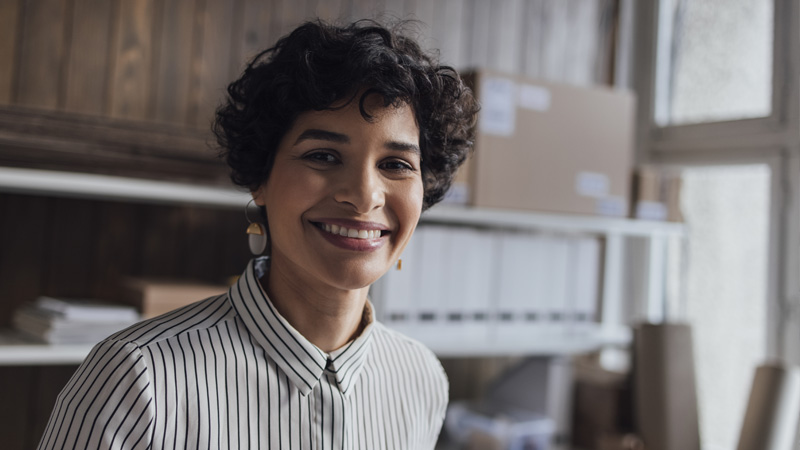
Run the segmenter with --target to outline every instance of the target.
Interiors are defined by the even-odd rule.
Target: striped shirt
[[[303,337],[275,309],[257,281],[267,264],[262,259],[251,261],[242,277],[224,295],[210,298],[144,322],[112,335],[95,347],[59,395],[39,448],[144,449],[400,449],[433,449],[443,421],[448,398],[447,380],[439,362],[428,349],[372,320],[357,338],[339,350],[327,354]]]

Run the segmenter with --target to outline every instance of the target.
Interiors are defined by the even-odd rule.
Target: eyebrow
[[[350,139],[347,135],[339,133],[318,129],[307,129],[300,134],[295,142],[297,144],[305,140],[320,140],[329,141],[337,143],[349,143]]]
[[[306,140],[320,140],[338,143],[350,143],[350,139],[348,135],[330,131],[318,129],[307,129],[302,132],[295,141],[295,145]],[[396,141],[390,141],[385,144],[386,148],[391,150],[421,154],[420,146],[411,143]]]
[[[421,151],[419,146],[414,144],[404,142],[394,141],[390,141],[385,144],[385,147],[391,150],[406,152],[417,153],[415,154],[421,155]]]

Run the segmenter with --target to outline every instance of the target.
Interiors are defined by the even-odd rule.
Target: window
[[[770,116],[772,92],[773,0],[665,0],[660,3],[659,18],[658,91],[655,120],[659,126],[676,125],[765,117]]]
[[[754,368],[767,358],[768,295],[767,280],[771,177],[769,167],[765,165],[736,165],[731,166],[695,167],[683,169],[682,210],[688,230],[688,251],[685,260],[688,267],[685,304],[682,317],[693,326],[694,343],[702,448],[713,450],[735,450],[748,398]]]
[[[755,367],[768,359],[778,357],[790,363],[800,363],[800,345],[787,345],[800,339],[800,314],[786,314],[793,306],[800,311],[800,283],[796,274],[800,272],[800,226],[800,110],[794,105],[800,85],[800,4],[795,0],[657,0],[636,3],[636,88],[640,101],[639,162],[681,168],[684,176],[683,211],[689,231],[684,284],[679,290],[679,318],[693,323],[702,447],[714,450],[735,450]]]

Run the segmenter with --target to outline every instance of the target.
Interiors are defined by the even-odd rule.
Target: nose
[[[362,214],[370,212],[383,206],[385,201],[384,184],[379,173],[368,164],[357,167],[353,167],[353,170],[343,171],[337,187],[334,193],[334,198],[337,202],[348,205],[357,213]]]

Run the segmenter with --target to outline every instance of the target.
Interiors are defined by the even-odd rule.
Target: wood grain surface
[[[20,26],[21,0],[9,0],[0,2],[0,104],[7,104],[12,102],[15,89],[15,68],[17,67],[18,47]]]

